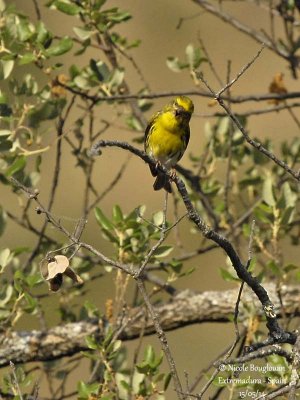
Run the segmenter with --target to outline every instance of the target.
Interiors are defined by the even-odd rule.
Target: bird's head
[[[177,117],[189,121],[194,110],[194,105],[192,101],[189,97],[185,96],[180,96],[173,100],[173,106],[175,117]]]

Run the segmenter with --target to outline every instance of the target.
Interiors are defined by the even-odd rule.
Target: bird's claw
[[[172,169],[170,175],[170,179],[174,181],[175,180],[177,176],[176,171],[175,169]]]

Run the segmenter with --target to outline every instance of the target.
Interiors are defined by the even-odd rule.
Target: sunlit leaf
[[[173,250],[173,246],[161,246],[154,251],[154,256],[158,258],[161,257],[161,258],[164,257],[168,256]]]
[[[189,44],[186,48],[186,54],[187,60],[190,66],[190,68],[194,69],[198,68],[201,63],[202,57],[201,51],[200,48],[193,48],[195,47],[191,44]]]
[[[10,75],[13,69],[14,65],[14,61],[12,60],[1,60],[0,77],[2,79],[7,79]]]
[[[276,205],[276,201],[274,196],[273,187],[273,182],[270,176],[267,176],[263,184],[262,195],[262,197],[266,204],[273,207],[274,206]]]
[[[6,248],[0,251],[0,265],[2,268],[6,267],[8,263],[12,260],[13,254],[11,253],[9,248]]]
[[[105,215],[99,207],[96,207],[95,209],[95,213],[96,219],[100,226],[105,229],[109,231],[114,229],[114,225],[113,224]]]
[[[73,46],[73,42],[71,38],[67,37],[65,37],[62,39],[57,43],[53,45],[48,49],[46,50],[46,54],[48,57],[55,56],[59,56],[64,54],[71,50]]]
[[[122,211],[119,205],[115,205],[113,208],[113,218],[116,223],[118,223],[122,221],[123,221],[124,218],[123,215]]]
[[[81,10],[82,10],[81,7],[78,6],[72,3],[64,1],[56,0],[54,3],[54,4],[57,9],[58,10],[66,14],[71,15],[78,15]]]
[[[179,61],[178,57],[168,57],[166,61],[168,68],[174,72],[181,72],[181,70],[188,67],[188,65],[187,63],[183,63]]]
[[[9,167],[6,171],[5,175],[7,176],[5,177],[9,177],[13,175],[23,169],[26,165],[26,157],[24,156],[18,156],[20,157],[16,157],[13,163]]]
[[[93,31],[85,28],[79,27],[73,27],[73,30],[75,33],[79,38],[80,39],[84,41],[87,39],[88,39],[93,35]]]
[[[32,53],[24,53],[26,54],[22,55],[20,60],[19,61],[19,65],[23,65],[31,63],[35,61],[36,61],[36,56]]]

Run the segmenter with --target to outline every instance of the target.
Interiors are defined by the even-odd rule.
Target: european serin
[[[144,146],[146,153],[157,161],[157,166],[150,166],[151,173],[156,179],[153,186],[155,191],[163,188],[170,193],[172,192],[170,181],[164,173],[159,171],[157,167],[160,164],[169,169],[173,168],[183,155],[187,147],[189,141],[190,135],[189,121],[194,110],[194,106],[192,100],[185,96],[178,96],[173,102],[166,105],[162,110],[158,112],[151,118],[145,131]]]

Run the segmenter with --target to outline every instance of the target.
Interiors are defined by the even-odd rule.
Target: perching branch
[[[25,331],[11,332],[0,335],[0,368],[8,365],[10,360],[15,363],[22,363],[51,360],[75,354],[83,350],[89,350],[84,337],[93,335],[100,340],[108,323],[104,320],[95,320],[75,322],[52,328],[46,331]],[[211,291],[196,293],[190,290],[184,290],[173,296],[167,304],[152,306],[159,319],[161,327],[165,331],[172,330],[196,323],[215,322],[231,322],[234,314],[238,289],[223,291]],[[150,335],[155,333],[152,321],[146,318],[146,312],[144,308],[137,307],[133,309],[126,315],[125,328],[119,338],[125,341],[139,337],[140,332],[143,328],[145,335]],[[287,315],[299,316],[300,290],[299,286],[291,286],[282,287],[283,304]],[[263,313],[260,304],[252,290],[245,288],[240,306],[239,322],[247,321],[249,304],[254,307],[258,316],[263,317]],[[274,303],[274,312],[280,316],[281,305],[276,293],[276,287],[273,283],[264,285]]]
[[[296,339],[296,335],[292,333],[284,331],[279,325],[274,310],[274,306],[269,297],[267,292],[257,279],[250,273],[242,262],[239,256],[229,240],[224,237],[207,225],[193,206],[183,181],[177,176],[174,180],[188,213],[189,218],[199,229],[205,238],[209,239],[217,243],[219,247],[223,249],[229,258],[239,278],[250,286],[258,298],[262,305],[267,321],[267,325],[270,336],[264,345],[283,342],[294,344]],[[96,143],[91,150],[91,154],[96,154],[100,152],[102,147],[118,147],[129,151],[136,155],[149,164],[155,165],[155,161],[145,153],[129,144],[124,142],[112,141],[105,141],[103,140]],[[161,171],[167,174],[170,179],[172,178],[171,174],[162,166]]]

